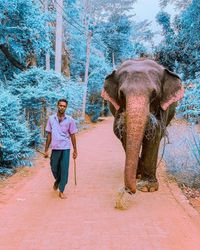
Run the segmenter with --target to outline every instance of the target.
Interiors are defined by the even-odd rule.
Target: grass
[[[171,124],[173,125],[168,127],[169,137],[169,144],[166,144],[164,154],[164,159],[166,163],[167,169],[168,172],[173,175],[179,184],[183,184],[189,187],[194,188],[200,189],[200,135],[197,130],[197,126],[195,127],[190,126],[189,124],[183,121],[176,120]],[[160,154],[162,154],[163,146],[163,139],[162,146],[160,150]]]

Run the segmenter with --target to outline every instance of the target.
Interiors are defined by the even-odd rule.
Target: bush
[[[81,85],[71,81],[60,74],[58,74],[54,71],[47,71],[40,68],[35,67],[25,72],[18,74],[13,80],[9,82],[9,89],[13,95],[17,95],[21,102],[21,114],[25,113],[26,118],[31,135],[30,142],[32,146],[37,146],[43,142],[44,129],[45,127],[48,113],[53,111],[55,109],[58,99],[64,98],[69,100],[69,114],[77,117],[80,116],[80,108],[82,100],[82,92]]]
[[[169,140],[170,144],[166,144],[164,156],[164,159],[166,163],[168,172],[172,174],[176,178],[178,182],[186,185],[190,187],[200,188],[200,180],[199,176],[200,170],[200,136],[194,127],[190,127],[179,123],[172,126],[168,128],[169,132]]]
[[[86,112],[90,115],[91,119],[92,122],[96,122],[100,115],[102,110],[102,99],[100,93],[100,92],[94,92],[89,94],[87,108]]]
[[[20,111],[21,106],[19,101],[17,97],[15,97],[1,87],[0,88],[0,93],[1,91],[0,100],[0,158],[0,174],[11,174],[14,170],[15,167],[25,165],[31,165],[29,158],[33,152],[29,147],[30,139],[30,134],[27,128],[25,120],[23,116],[21,116]]]
[[[102,111],[102,102],[101,93],[103,86],[105,77],[111,70],[111,69],[106,62],[104,58],[98,58],[94,55],[91,59],[93,63],[92,66],[93,64],[92,70],[89,75],[88,88],[87,103],[86,108],[86,112],[91,118],[91,122],[96,122]]]
[[[185,94],[177,110],[178,110],[179,114],[180,114],[185,118],[191,123],[199,123],[200,121],[200,78],[198,79],[191,81],[193,82],[189,81],[185,84],[186,86]]]

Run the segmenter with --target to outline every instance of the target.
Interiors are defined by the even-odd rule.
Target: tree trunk
[[[0,44],[0,49],[4,54],[8,60],[9,60],[12,65],[23,71],[27,70],[26,69],[26,67],[15,58],[14,57],[9,51],[8,47],[6,45]]]
[[[57,0],[57,4],[56,7],[57,11],[56,22],[56,43],[55,60],[55,71],[59,73],[61,73],[62,57],[62,47],[63,29],[63,23],[62,14],[63,0]]]
[[[67,77],[70,77],[70,73],[69,62],[69,54],[67,50],[66,46],[63,41],[62,52],[62,68],[61,70],[63,74]]]
[[[86,54],[86,58],[85,75],[84,82],[85,86],[84,90],[83,103],[82,116],[84,120],[85,118],[86,102],[87,98],[88,76],[89,69],[90,57],[90,48],[91,44],[92,32],[90,31],[88,31],[87,41]]]
[[[36,67],[37,66],[37,62],[35,54],[30,54],[28,57],[26,64],[27,69],[31,67]]]

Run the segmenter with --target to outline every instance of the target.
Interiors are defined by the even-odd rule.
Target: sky
[[[137,21],[142,21],[146,19],[152,21],[152,29],[155,33],[155,31],[160,31],[161,29],[159,25],[157,24],[155,19],[157,14],[160,10],[159,4],[159,0],[137,0],[137,1],[134,5],[134,13],[136,14],[134,19]],[[164,10],[173,16],[175,13],[174,6],[170,5],[168,5]],[[159,36],[156,36],[157,42],[161,41]]]

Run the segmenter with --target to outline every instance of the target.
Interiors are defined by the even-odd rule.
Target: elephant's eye
[[[124,106],[126,102],[126,99],[124,93],[121,91],[119,91],[118,97],[120,104],[120,106]]]
[[[109,89],[107,85],[104,85],[104,89],[107,93],[108,92],[108,88]]]
[[[156,90],[153,90],[151,96],[150,100],[151,102],[156,98],[157,94],[156,95]]]

